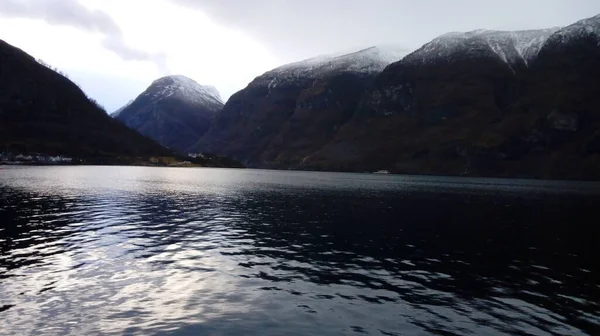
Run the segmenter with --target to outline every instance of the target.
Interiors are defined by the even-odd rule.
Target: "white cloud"
[[[134,97],[159,76],[169,74],[184,74],[201,83],[216,86],[224,98],[243,88],[255,77],[281,64],[340,50],[383,43],[400,44],[415,49],[438,35],[451,31],[464,31],[482,28],[491,29],[530,29],[566,25],[600,12],[600,2],[596,0],[509,0],[497,1],[463,0],[451,2],[440,0],[413,1],[409,0],[305,0],[299,1],[255,0],[0,0],[0,37],[68,73],[93,97],[112,110]],[[25,20],[15,16],[30,18]]]
[[[165,54],[166,65],[164,69],[149,61],[136,61],[126,60],[106,48],[102,34],[78,29],[71,26],[49,24],[41,20],[0,17],[0,29],[3,33],[1,38],[25,51],[35,57],[40,58],[70,75],[88,94],[106,106],[109,111],[114,110],[139,93],[156,78],[169,74],[184,74],[203,84],[215,85],[225,99],[245,86],[255,77],[279,64],[268,50],[245,34],[218,25],[201,12],[161,0],[80,0],[81,4],[89,9],[107,13],[121,29],[123,39],[129,48],[153,54]],[[103,81],[101,86],[95,81]]]
[[[242,88],[256,76],[276,66],[278,63],[268,50],[242,32],[235,31],[218,25],[200,11],[176,5],[170,2],[158,0],[131,0],[126,2],[118,0],[83,0],[82,3],[92,9],[101,10],[110,14],[123,32],[124,40],[132,47],[154,53],[162,53],[166,55],[166,64],[170,74],[182,74],[190,77],[202,84],[208,84],[216,86],[225,98]]]

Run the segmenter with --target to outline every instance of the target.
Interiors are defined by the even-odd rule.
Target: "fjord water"
[[[248,170],[120,167],[5,167],[0,169],[0,335],[329,335],[350,334],[399,335],[600,335],[600,229],[598,223],[600,187],[597,183],[403,176]]]

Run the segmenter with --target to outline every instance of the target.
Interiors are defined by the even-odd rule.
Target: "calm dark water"
[[[389,335],[600,335],[600,188],[599,184],[532,181],[237,170],[121,167],[24,167],[0,169],[0,334],[13,335],[329,335],[352,334]]]

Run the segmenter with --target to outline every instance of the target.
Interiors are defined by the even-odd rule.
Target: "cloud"
[[[414,50],[439,35],[452,31],[465,31],[482,28],[503,30],[544,28],[567,25],[580,19],[600,13],[600,0],[420,0],[99,0],[0,0],[0,38],[52,64],[70,75],[90,94],[111,110],[117,108],[143,90],[153,79],[166,74],[183,74],[201,83],[216,86],[224,98],[244,87],[257,76],[279,65],[319,55],[353,50],[374,45],[392,45]]]
[[[162,72],[167,72],[166,65],[166,56],[161,53],[149,53],[129,47],[125,42],[122,31],[113,19],[107,13],[97,10],[91,10],[83,6],[76,0],[2,0],[0,3],[0,16],[11,18],[22,18],[42,20],[52,25],[63,25],[72,27],[89,32],[102,34],[104,38],[102,45],[107,49],[114,53],[124,60],[139,61],[147,61],[156,64]]]
[[[120,56],[123,60],[128,61],[148,61],[152,62],[157,65],[161,72],[162,73],[168,73],[169,71],[167,66],[166,57],[165,53],[149,53],[144,51],[131,48],[127,46],[124,42],[122,38],[108,38],[103,41],[102,45],[107,49],[115,53]]]
[[[594,0],[435,0],[268,0],[169,0],[175,3],[201,10],[221,24],[247,32],[288,62],[320,54],[381,44],[395,44],[415,49],[442,34],[452,31],[467,31],[477,29],[511,30],[544,28],[567,25],[600,12],[600,1]]]

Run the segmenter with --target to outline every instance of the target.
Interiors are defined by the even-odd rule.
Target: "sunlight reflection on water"
[[[588,221],[600,197],[599,184],[589,183],[395,176],[242,170],[120,167],[20,167],[0,169],[0,334],[37,335],[151,334],[290,335],[365,333],[395,335],[446,334],[517,334],[552,335],[593,334],[600,330],[600,269],[595,259],[599,229]]]

